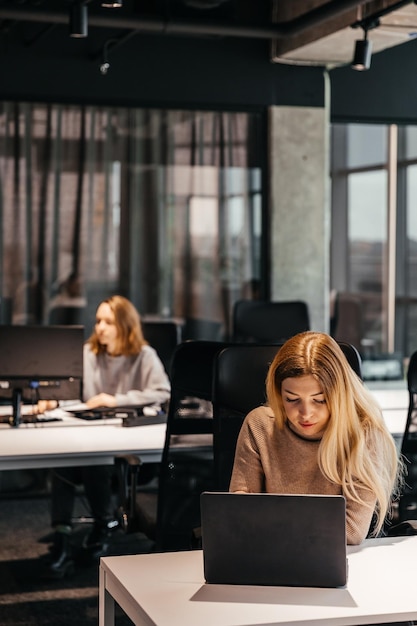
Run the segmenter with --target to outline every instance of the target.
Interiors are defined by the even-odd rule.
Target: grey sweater
[[[259,407],[249,413],[241,429],[237,445],[234,466],[229,491],[282,493],[287,494],[342,494],[341,486],[331,482],[320,471],[317,458],[320,441],[308,440],[299,436],[287,427],[279,429],[271,409],[267,407]],[[374,495],[358,488],[367,506],[346,498],[346,520],[347,544],[360,544],[365,538],[369,529],[376,501]]]
[[[90,398],[100,393],[107,393],[116,396],[117,406],[130,405],[146,403],[162,404],[170,398],[170,383],[163,365],[154,349],[148,345],[144,346],[138,355],[130,356],[111,356],[105,353],[95,355],[87,343],[84,347],[84,369],[83,400],[86,401]]]

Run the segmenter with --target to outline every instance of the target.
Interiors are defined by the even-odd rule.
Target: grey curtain
[[[258,113],[171,111],[24,103],[0,103],[0,285],[2,301],[12,303],[11,316],[13,323],[47,323],[57,320],[52,315],[57,308],[81,311],[83,315],[71,318],[88,323],[93,320],[95,307],[101,298],[117,291],[132,299],[144,315],[170,316],[209,322],[224,335],[228,333],[231,308],[235,299],[250,296],[261,278],[262,192],[262,115]]]

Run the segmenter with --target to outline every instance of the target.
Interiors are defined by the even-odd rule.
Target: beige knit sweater
[[[241,430],[237,445],[234,466],[229,491],[262,492],[293,494],[342,494],[341,486],[330,482],[320,471],[317,460],[319,442],[302,438],[287,427],[279,430],[271,409],[267,407],[258,407],[247,416]],[[360,495],[370,506],[361,505],[346,498],[346,527],[348,544],[360,544],[368,533],[376,501],[369,492],[364,491]]]

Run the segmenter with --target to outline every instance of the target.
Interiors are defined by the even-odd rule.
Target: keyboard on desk
[[[80,419],[89,421],[96,420],[101,420],[118,418],[123,419],[131,415],[136,415],[136,411],[133,409],[111,408],[107,407],[99,407],[94,409],[89,409],[70,411],[71,415],[75,417]]]
[[[140,426],[145,425],[158,424],[166,422],[167,417],[166,413],[160,410],[157,407],[148,405],[139,406],[117,407],[112,408],[106,407],[100,407],[92,409],[85,409],[67,410],[72,416],[83,420],[90,421],[120,419],[123,426]]]

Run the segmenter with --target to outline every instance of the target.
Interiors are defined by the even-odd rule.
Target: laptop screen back
[[[267,494],[246,494],[219,492],[206,492],[201,495],[201,513],[205,580],[209,583],[226,584],[291,586],[326,587],[337,587],[346,585],[347,573],[345,502],[344,496]]]

